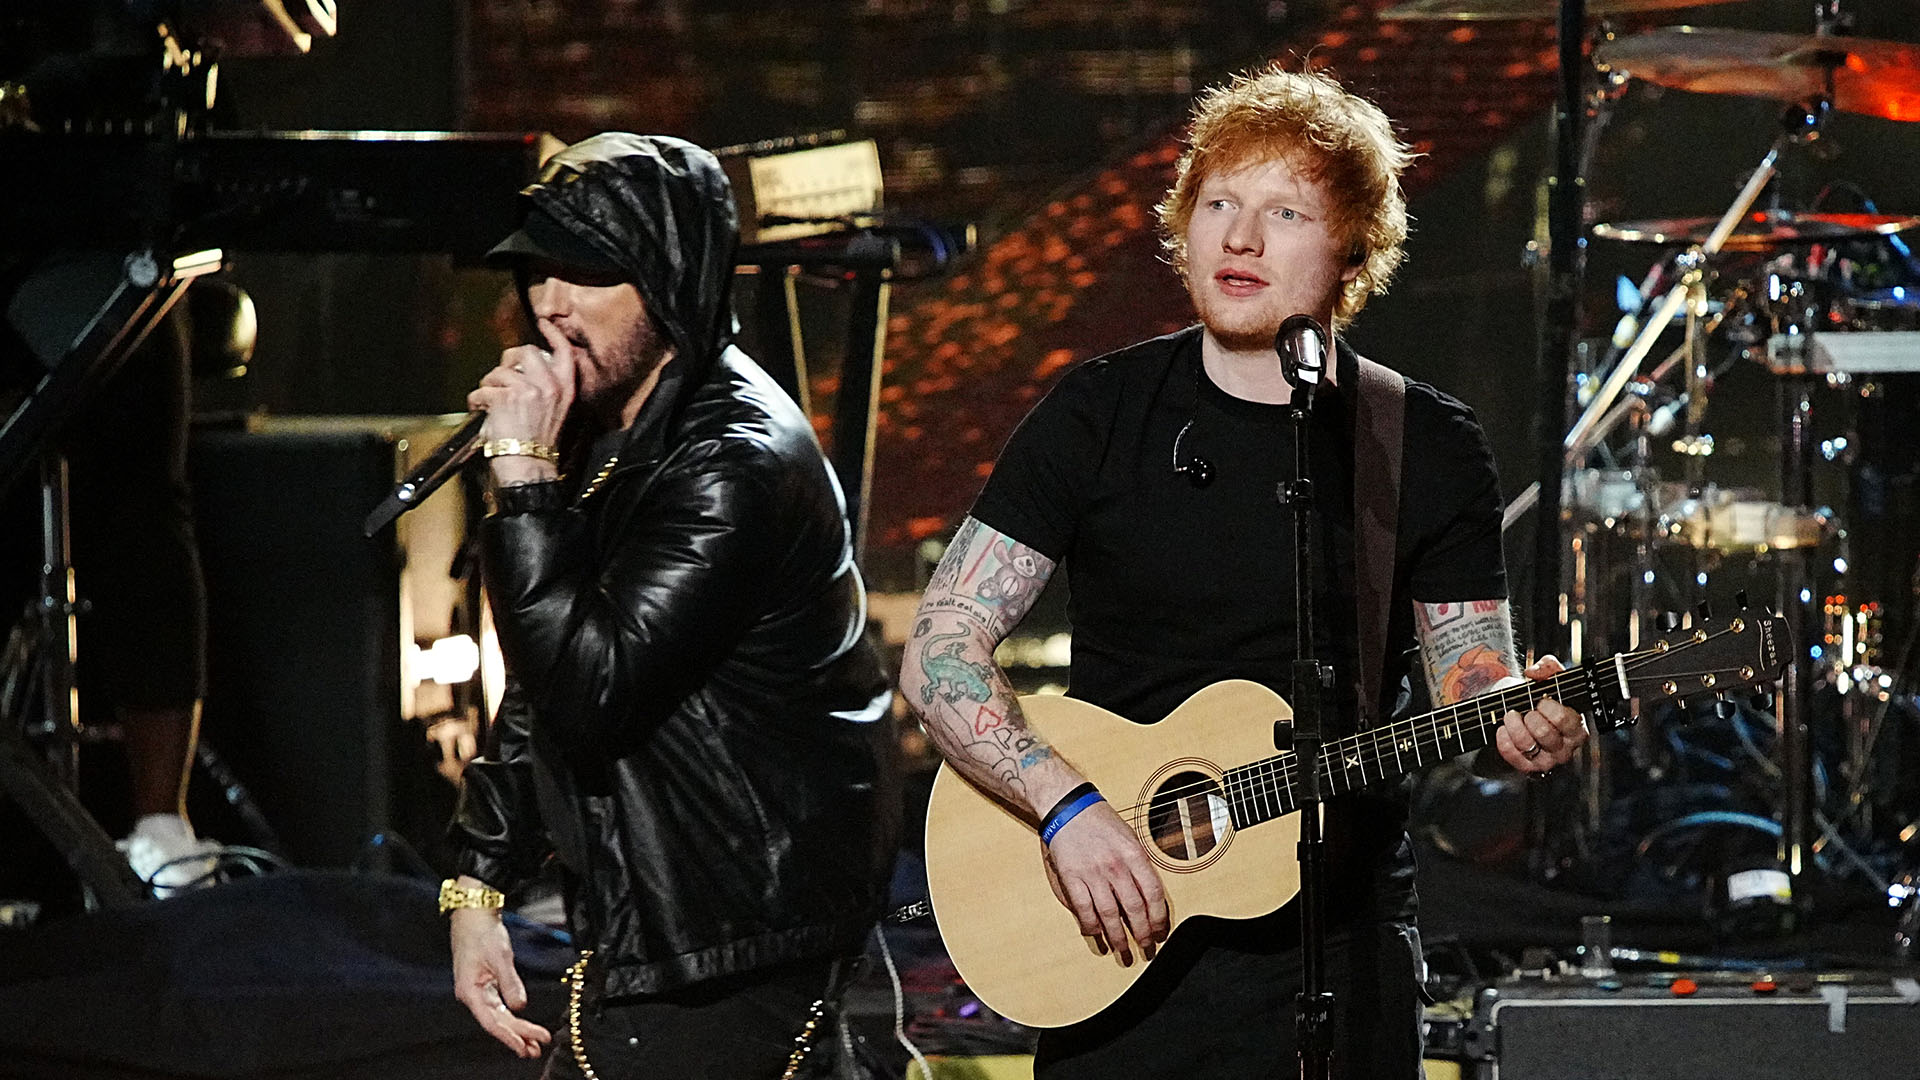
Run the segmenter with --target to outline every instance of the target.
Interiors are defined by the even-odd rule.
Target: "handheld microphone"
[[[363,536],[371,537],[394,521],[403,513],[417,506],[460,470],[476,449],[487,413],[481,410],[474,412],[427,457],[416,471],[396,487],[392,493],[370,512],[363,524]]]
[[[1283,373],[1289,384],[1296,390],[1311,393],[1321,382],[1324,372],[1326,345],[1325,331],[1313,317],[1305,314],[1294,314],[1283,322],[1275,337],[1275,350],[1281,361]]]

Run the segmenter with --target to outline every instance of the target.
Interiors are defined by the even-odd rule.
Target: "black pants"
[[[580,1017],[585,1056],[599,1080],[778,1080],[785,1074],[817,1001],[834,1005],[846,964],[833,961],[809,961],[702,984],[662,994],[598,1000],[589,992],[581,1002]],[[543,1075],[546,1080],[575,1080],[586,1075],[577,1061],[568,1025],[563,1020]],[[834,1053],[836,1011],[822,1010],[800,1077],[817,1075],[811,1067]]]
[[[1120,1001],[1086,1022],[1041,1033],[1035,1068],[1037,1080],[1200,1080],[1298,1076],[1294,1001],[1302,982],[1297,922],[1278,915],[1244,922],[1198,919],[1184,925],[1149,971]],[[1328,984],[1335,994],[1333,1076],[1342,1080],[1414,1080],[1422,1075],[1421,957],[1416,929],[1402,922],[1352,925],[1332,935],[1326,952]]]

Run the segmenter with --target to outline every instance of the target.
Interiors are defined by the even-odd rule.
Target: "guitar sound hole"
[[[1151,799],[1148,814],[1148,833],[1154,845],[1167,856],[1181,860],[1202,859],[1225,841],[1230,822],[1227,804],[1216,780],[1202,773],[1189,771],[1175,774],[1162,780]]]

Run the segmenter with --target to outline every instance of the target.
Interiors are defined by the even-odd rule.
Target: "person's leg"
[[[1370,934],[1366,928],[1356,928],[1336,1014],[1336,1074],[1390,1080],[1418,1080],[1423,1076],[1424,964],[1417,928],[1404,922],[1375,923]]]
[[[1037,1080],[1101,1080],[1118,1075],[1141,1080],[1191,1080],[1292,1074],[1297,1057],[1295,1002],[1303,981],[1296,920],[1291,907],[1274,916],[1238,924],[1220,922],[1183,942],[1177,933],[1139,984],[1112,1007],[1085,1023],[1042,1033],[1035,1062]],[[1416,1080],[1421,1075],[1422,1015],[1418,970],[1421,960],[1413,929],[1397,922],[1349,926],[1331,934],[1325,953],[1328,986],[1334,994],[1334,1074],[1376,1080]]]
[[[1238,921],[1203,919],[1187,923],[1173,936],[1141,978],[1119,1001],[1086,1022],[1041,1032],[1034,1066],[1037,1080],[1103,1080],[1121,1076],[1134,1080],[1236,1080],[1249,1076],[1289,1075],[1294,1057],[1294,999],[1301,982],[1296,919],[1287,909],[1261,919]],[[1331,944],[1328,957],[1330,968],[1342,965],[1346,947],[1343,940]]]
[[[136,819],[153,814],[171,814],[187,818],[186,797],[197,742],[200,708],[198,700],[188,705],[151,707],[119,706],[115,710],[123,730],[131,783],[131,809]]]
[[[204,689],[206,596],[193,525],[187,466],[190,370],[181,326],[173,318],[161,324],[106,385],[67,441],[71,467],[75,580],[91,611],[81,619],[78,645],[84,686],[83,707],[97,719],[89,698],[94,693],[111,705],[128,760],[133,828],[122,845],[137,873],[165,891],[206,877],[213,867],[209,856],[216,845],[198,840],[187,819],[185,801],[198,732],[199,703]]]
[[[821,1047],[834,1037],[831,1018],[842,966],[822,960],[784,966],[762,973],[698,985],[667,994],[600,1002],[583,1001],[579,1007],[580,1036],[576,1050],[570,1014],[556,1034],[544,1076],[548,1080],[575,1080],[588,1076],[580,1057],[599,1080],[670,1077],[680,1080],[779,1080],[789,1074],[804,1078]]]

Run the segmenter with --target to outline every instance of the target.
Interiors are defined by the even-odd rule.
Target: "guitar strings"
[[[1397,747],[1403,737],[1416,740],[1416,762],[1420,735],[1433,735],[1435,743],[1444,742],[1443,727],[1465,728],[1470,721],[1484,729],[1500,722],[1506,712],[1579,686],[1589,672],[1577,668],[1544,680],[1501,690],[1491,707],[1474,704],[1496,696],[1492,694],[1435,709],[1404,726],[1394,725],[1372,729],[1336,740],[1321,751],[1329,787],[1347,774],[1347,767],[1335,768],[1337,761],[1357,754],[1363,782],[1367,765],[1384,766],[1390,750],[1398,770],[1403,756]],[[1231,802],[1247,795],[1271,799],[1291,812],[1298,757],[1290,751],[1226,771],[1222,784],[1205,781],[1158,793],[1162,802],[1220,790]],[[1674,652],[1652,647],[1623,654],[1622,666],[1631,672]],[[1142,838],[1142,813],[1152,811],[1152,802],[1144,802],[1116,808]],[[1682,647],[1694,647],[1736,631],[1728,627]],[[1658,677],[1671,679],[1707,675],[1708,670],[1666,673]],[[1629,681],[1647,681],[1647,675]]]
[[[1517,707],[1516,697],[1530,705],[1532,698],[1554,696],[1554,691],[1577,688],[1584,671],[1570,671],[1546,681],[1503,689],[1490,709],[1474,705],[1475,699],[1435,710],[1403,729],[1394,726],[1372,729],[1336,741],[1322,752],[1329,764],[1326,775],[1330,787],[1338,788],[1337,779],[1348,779],[1348,767],[1333,767],[1343,758],[1352,760],[1356,753],[1364,784],[1367,765],[1384,766],[1390,750],[1397,770],[1403,767],[1403,756],[1398,748],[1402,734],[1416,738],[1423,734],[1434,736],[1434,742],[1443,743],[1447,737],[1441,734],[1443,726],[1471,729],[1462,720],[1478,722],[1481,733],[1510,707]],[[1239,768],[1250,770],[1237,777],[1226,777],[1225,792],[1230,798],[1251,795],[1275,800],[1291,807],[1298,758],[1290,752]],[[1634,670],[1672,652],[1652,648],[1626,654],[1626,666]],[[1190,786],[1180,797],[1215,787],[1210,783]],[[1665,677],[1683,677],[1707,672],[1668,673]],[[1707,640],[1733,631],[1724,629]],[[1148,804],[1140,804],[1128,809],[1133,812]],[[1275,778],[1282,780],[1283,785],[1273,785]]]
[[[1398,744],[1401,736],[1435,735],[1435,742],[1444,742],[1442,719],[1453,721],[1452,727],[1467,727],[1458,721],[1469,718],[1481,728],[1480,734],[1510,707],[1517,707],[1516,697],[1530,705],[1534,697],[1552,697],[1555,691],[1577,688],[1584,670],[1565,672],[1541,683],[1510,687],[1500,692],[1492,708],[1474,705],[1482,697],[1433,710],[1402,730],[1396,725],[1373,729],[1337,740],[1322,752],[1328,764],[1325,776],[1333,794],[1340,794],[1338,780],[1349,779],[1349,766],[1334,768],[1339,759],[1357,756],[1364,784],[1367,764],[1374,764],[1383,777],[1388,747],[1395,757],[1395,768],[1404,771]],[[1229,800],[1268,799],[1283,809],[1276,817],[1292,811],[1297,757],[1289,752],[1233,770],[1241,776],[1223,776],[1224,786],[1207,781],[1160,793],[1163,797],[1186,798],[1202,792],[1223,791]],[[1623,654],[1622,665],[1632,671],[1673,652],[1655,647]],[[1152,809],[1152,803],[1138,803],[1120,810],[1143,841],[1141,813]],[[1728,628],[1688,645],[1697,645],[1734,631]],[[1682,678],[1707,671],[1665,673],[1662,678]],[[1646,675],[1633,681],[1646,681]]]
[[[1384,765],[1390,747],[1398,765],[1398,744],[1402,737],[1415,738],[1418,763],[1417,741],[1422,734],[1432,735],[1435,742],[1444,742],[1443,726],[1469,730],[1470,721],[1482,723],[1524,703],[1530,705],[1534,694],[1547,698],[1574,687],[1584,670],[1564,673],[1542,683],[1507,688],[1483,705],[1470,708],[1466,701],[1432,711],[1403,729],[1397,725],[1374,729],[1335,740],[1322,749],[1322,760],[1328,763],[1324,774],[1330,788],[1336,787],[1335,778],[1346,774],[1346,768],[1334,769],[1335,763],[1358,752],[1363,779],[1367,764]],[[1161,800],[1189,798],[1196,794],[1220,791],[1231,805],[1254,798],[1270,799],[1275,805],[1286,805],[1290,812],[1298,757],[1291,751],[1227,771],[1220,784],[1206,781],[1160,792]],[[1144,838],[1142,814],[1152,812],[1152,801],[1119,809],[1136,832]]]
[[[1382,741],[1397,742],[1399,735],[1438,734],[1443,725],[1440,718],[1442,713],[1464,714],[1467,703],[1455,703],[1419,718],[1402,731],[1398,725],[1370,730],[1337,740],[1323,750],[1323,759],[1331,761],[1345,755],[1336,748],[1345,742],[1371,738],[1377,750]],[[1252,770],[1237,777],[1223,777],[1229,795],[1259,786],[1276,775],[1289,776],[1295,769],[1296,756],[1290,751],[1274,757],[1225,771],[1229,773]],[[1527,699],[1531,694],[1516,694],[1512,692],[1546,690],[1542,697],[1554,696],[1554,691],[1572,687],[1555,685],[1563,681],[1574,682],[1569,676],[1584,675],[1584,670],[1555,675],[1543,688],[1539,683],[1513,687],[1499,692],[1498,706],[1487,711],[1502,714],[1517,703],[1509,698]],[[1181,798],[1219,788],[1209,780],[1161,792],[1162,797]],[[1119,809],[1125,814],[1135,814],[1142,809],[1151,809],[1151,803],[1139,803]],[[1375,759],[1376,763],[1385,760],[1386,754],[1382,750]],[[1428,724],[1420,722],[1432,718]]]

